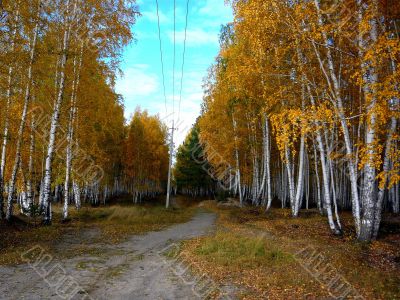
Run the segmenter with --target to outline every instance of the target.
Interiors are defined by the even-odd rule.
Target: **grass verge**
[[[395,230],[391,230],[392,234],[386,234],[379,240],[370,244],[361,244],[355,241],[351,215],[345,213],[341,215],[345,230],[344,236],[339,238],[330,234],[325,217],[313,211],[303,212],[301,218],[291,219],[289,210],[272,210],[266,214],[262,209],[246,208],[241,209],[230,207],[220,208],[213,202],[208,202],[202,205],[219,214],[216,235],[191,240],[183,243],[182,252],[196,272],[207,274],[220,284],[233,284],[242,288],[241,299],[321,299],[330,297],[330,288],[318,282],[317,277],[312,277],[296,258],[296,253],[310,246],[324,259],[324,263],[332,265],[336,274],[351,284],[366,299],[400,299],[400,265],[398,259],[400,255],[399,233]]]

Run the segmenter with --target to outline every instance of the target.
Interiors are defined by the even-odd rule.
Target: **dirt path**
[[[169,260],[159,253],[168,247],[183,240],[207,234],[214,228],[215,214],[201,212],[189,222],[172,226],[162,231],[153,232],[140,236],[133,236],[125,242],[117,245],[108,245],[99,240],[100,232],[94,229],[82,231],[78,236],[71,235],[64,238],[63,243],[57,246],[59,253],[64,252],[62,257],[68,254],[68,250],[83,246],[83,253],[74,257],[58,259],[41,252],[39,248],[25,255],[27,263],[13,267],[0,267],[0,298],[9,299],[154,299],[196,299],[198,294],[191,284],[187,283],[174,272],[174,260]]]

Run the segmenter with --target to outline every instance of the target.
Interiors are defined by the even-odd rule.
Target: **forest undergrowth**
[[[398,299],[400,295],[399,283],[400,275],[400,244],[399,219],[387,216],[387,221],[383,225],[383,233],[380,239],[369,244],[357,242],[350,212],[343,214],[344,235],[340,237],[333,236],[326,228],[325,218],[316,211],[301,211],[301,218],[292,218],[289,209],[280,210],[274,209],[266,213],[264,208],[245,207],[247,208],[220,207],[213,201],[206,201],[204,207],[218,214],[217,229],[215,235],[198,238],[185,242],[182,247],[182,253],[197,273],[206,273],[222,285],[233,284],[242,288],[240,294],[242,299],[309,299],[319,299],[332,296],[330,288],[319,281],[324,274],[309,273],[314,266],[308,270],[299,263],[298,254],[305,250],[312,250],[320,262],[333,267],[333,275],[347,282],[365,299]]]

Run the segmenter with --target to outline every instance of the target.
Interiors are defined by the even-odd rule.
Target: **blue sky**
[[[167,101],[167,113],[165,108],[158,35],[156,4],[156,0],[138,0],[138,4],[142,15],[133,28],[137,41],[125,49],[121,66],[125,75],[117,80],[116,91],[124,96],[125,102],[125,116],[128,120],[138,106],[149,111],[150,114],[157,114],[170,125],[173,108],[173,25],[173,0],[159,0],[161,29],[163,48],[165,78]],[[218,37],[221,25],[233,21],[231,7],[225,5],[223,0],[190,0],[184,76],[180,119],[176,136],[176,146],[181,143],[200,112],[200,105],[202,101],[202,82],[207,73],[207,69],[213,62],[219,50]],[[175,120],[178,120],[178,110],[183,47],[186,11],[186,0],[176,0],[177,5],[176,14],[177,18],[176,31],[176,66],[175,105],[176,109]]]

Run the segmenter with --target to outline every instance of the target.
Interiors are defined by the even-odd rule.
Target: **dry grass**
[[[219,230],[215,236],[191,240],[184,244],[182,250],[185,256],[192,261],[197,271],[209,273],[216,281],[223,283],[232,283],[245,288],[242,299],[318,299],[329,296],[327,289],[323,287],[307,273],[293,257],[298,251],[311,246],[319,252],[332,264],[336,271],[355,287],[367,299],[400,299],[400,266],[398,262],[399,256],[399,234],[392,230],[393,234],[387,234],[380,240],[371,244],[361,244],[355,241],[351,215],[346,213],[342,217],[342,222],[345,226],[345,233],[343,237],[335,237],[330,232],[325,218],[314,211],[301,213],[301,218],[291,219],[289,210],[273,210],[267,214],[261,209],[247,208],[220,208],[210,201],[202,205],[219,214],[218,225]]]
[[[175,209],[166,209],[162,206],[145,205],[147,206],[115,206],[104,208],[98,208],[80,211],[77,215],[72,217],[74,221],[88,225],[93,225],[101,229],[106,241],[113,243],[118,243],[130,235],[135,234],[140,234],[151,231],[160,230],[173,224],[189,221],[195,212],[195,208]]]
[[[0,222],[0,265],[11,265],[21,263],[21,254],[36,245],[39,245],[50,253],[55,253],[55,246],[62,241],[65,233],[73,234],[79,237],[80,232],[89,228],[97,228],[101,230],[101,235],[98,241],[109,243],[116,243],[120,242],[132,234],[141,234],[150,231],[160,230],[173,224],[189,221],[195,212],[195,208],[191,207],[183,209],[165,209],[162,205],[142,205],[138,206],[128,205],[123,206],[117,205],[96,208],[88,207],[84,207],[78,211],[74,209],[70,209],[70,219],[66,222],[62,222],[61,217],[62,207],[58,205],[53,206],[53,224],[50,226],[42,226],[38,221],[35,226],[33,221],[26,217],[21,215],[14,218],[12,224],[7,224],[4,222]],[[85,241],[83,241],[82,250],[88,250],[84,246]]]

